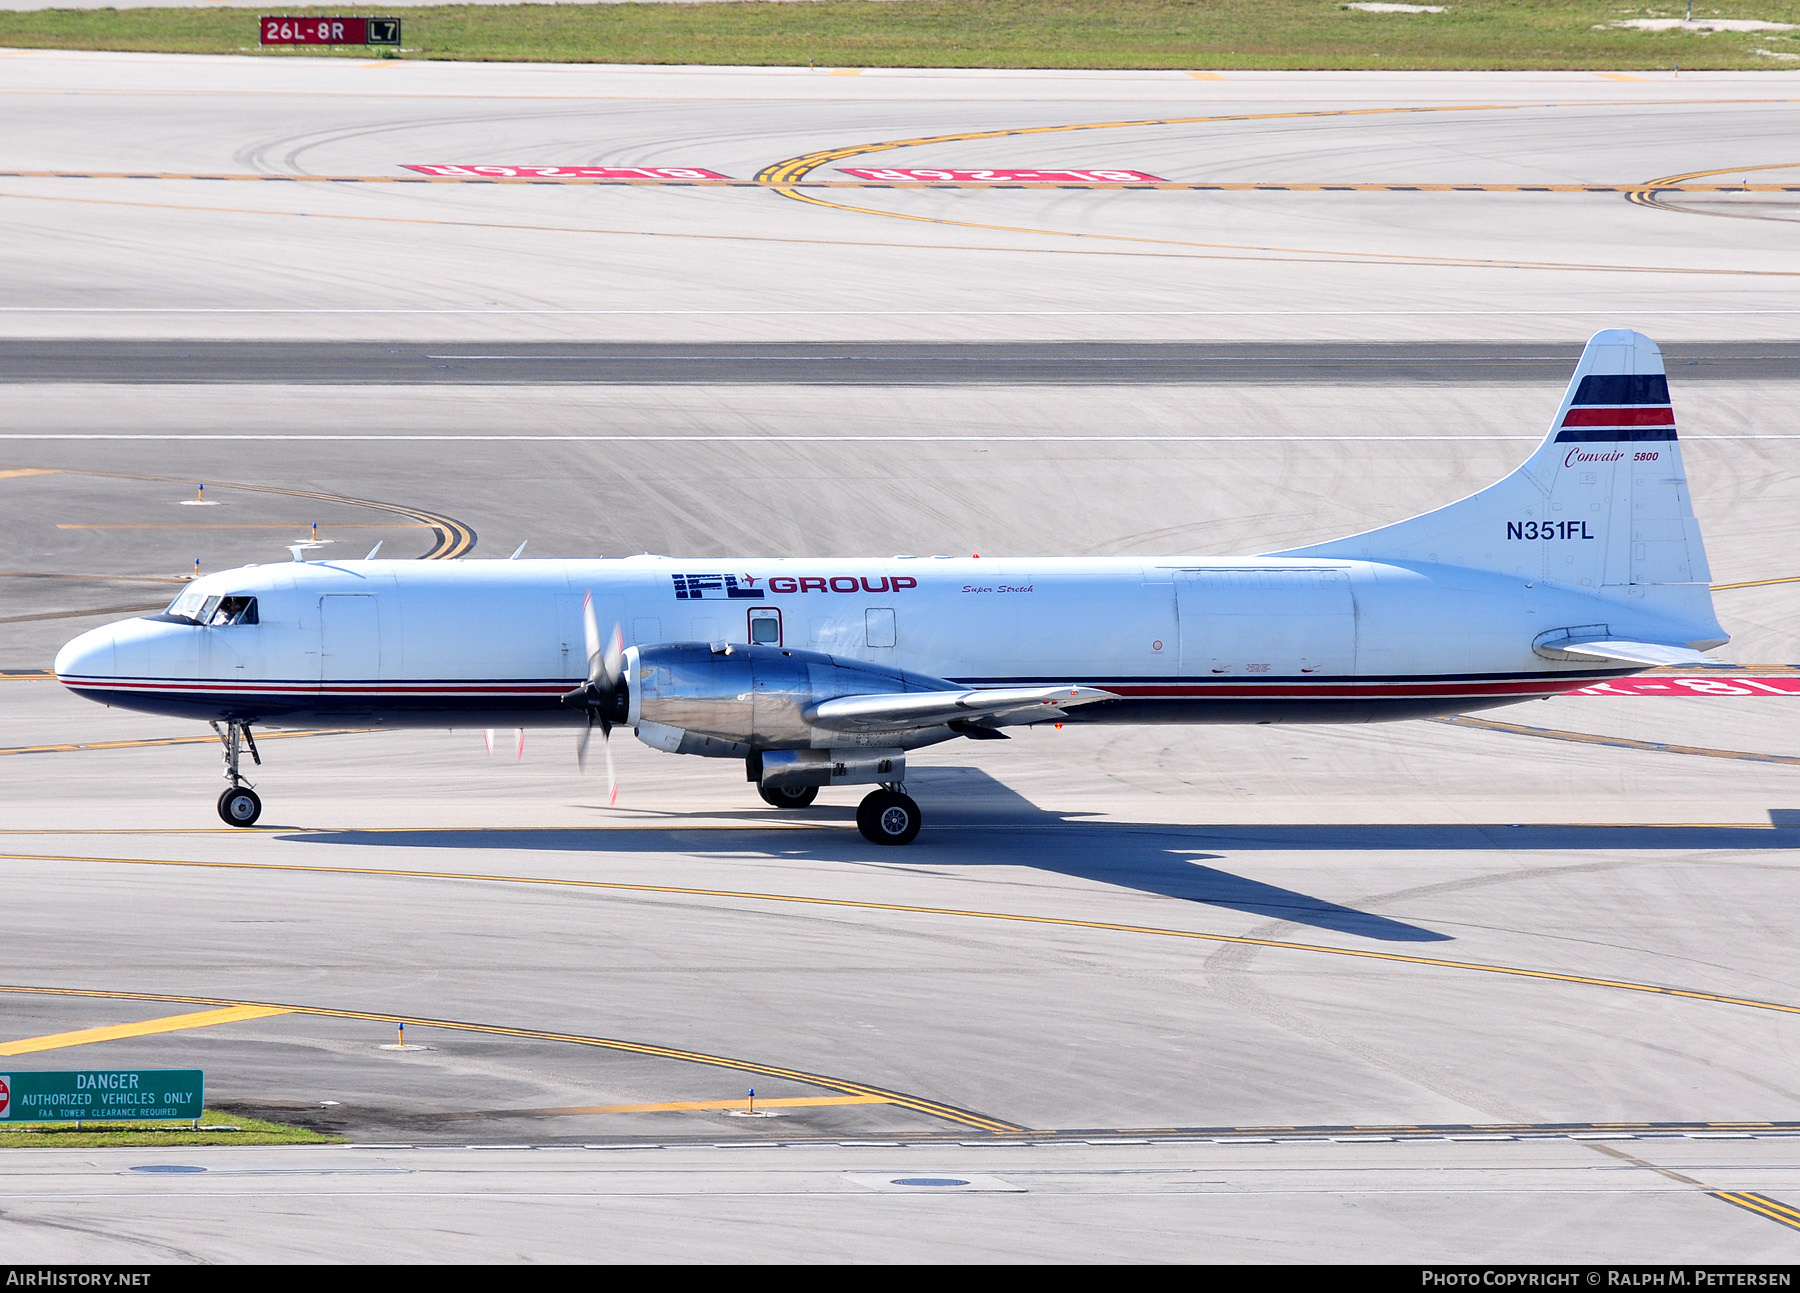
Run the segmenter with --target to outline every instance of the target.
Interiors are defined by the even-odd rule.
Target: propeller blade
[[[583,613],[585,642],[588,667],[588,681],[590,685],[597,683],[602,676],[603,658],[603,646],[597,624],[590,590],[584,597]]]
[[[490,728],[485,729],[485,744],[487,755],[491,758],[494,748],[494,729]]]
[[[624,664],[622,631],[620,625],[615,623],[610,640],[608,641],[604,657],[605,678],[609,689],[615,686],[621,677]]]
[[[522,761],[525,742],[525,730],[522,728],[517,729],[516,761]]]
[[[614,763],[610,745],[610,736],[603,733],[602,742],[609,792],[609,806],[616,806],[618,795],[618,785]]]
[[[578,770],[585,772],[589,744],[592,728],[591,718],[589,723],[580,730],[577,742],[577,750]]]

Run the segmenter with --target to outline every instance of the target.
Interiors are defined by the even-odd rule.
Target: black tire
[[[758,793],[765,802],[774,807],[784,809],[801,809],[809,806],[817,799],[819,788],[812,786],[789,789],[773,788],[759,784]]]
[[[918,835],[921,825],[921,815],[917,803],[905,794],[884,790],[877,790],[867,795],[858,807],[857,820],[860,833],[871,842],[886,845],[902,845],[911,843]]]
[[[256,823],[262,810],[261,798],[249,787],[233,787],[226,790],[218,800],[218,814],[226,824],[236,827],[250,827]]]

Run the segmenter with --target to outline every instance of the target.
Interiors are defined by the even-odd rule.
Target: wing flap
[[[808,721],[818,726],[843,730],[885,730],[939,726],[956,720],[1001,719],[1010,722],[1037,722],[1061,718],[1070,708],[1116,698],[1115,694],[1090,687],[1065,686],[1000,688],[936,692],[881,693],[838,697],[818,703],[804,711]]]

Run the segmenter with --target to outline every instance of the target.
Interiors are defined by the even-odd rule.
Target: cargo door
[[[320,625],[319,673],[320,681],[377,681],[384,676],[383,642],[379,598],[365,594],[326,594],[319,597]]]
[[[1175,571],[1182,676],[1196,678],[1346,676],[1354,673],[1356,633],[1354,601],[1348,576],[1343,570],[1204,569]]]

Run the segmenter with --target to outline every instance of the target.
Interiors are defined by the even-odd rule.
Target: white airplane
[[[1357,722],[1455,714],[1563,692],[1666,664],[1712,664],[1701,652],[1728,641],[1713,614],[1706,557],[1690,504],[1660,350],[1642,334],[1611,329],[1590,340],[1546,439],[1517,471],[1473,495],[1418,517],[1339,540],[1253,557],[730,559],[303,561],[244,567],[195,579],[165,611],[85,632],[58,653],[55,672],[73,692],[108,705],[210,721],[224,744],[228,784],[218,811],[230,825],[253,825],[262,803],[238,767],[256,726],[577,727],[584,764],[589,730],[624,725],[656,750],[740,761],[768,804],[802,809],[826,786],[875,784],[857,812],[862,834],[875,843],[910,843],[922,819],[904,788],[906,752],[956,738],[1003,739],[1007,728],[1044,722],[1143,723]]]

